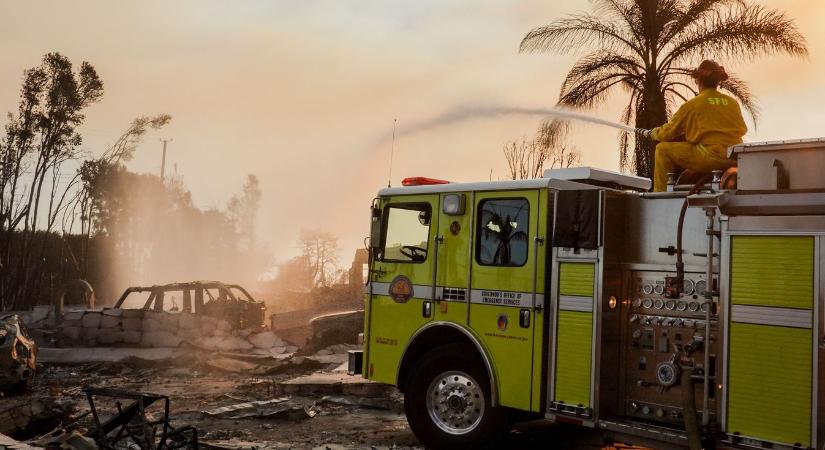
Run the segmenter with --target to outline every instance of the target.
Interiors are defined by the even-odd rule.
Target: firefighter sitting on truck
[[[736,165],[736,161],[726,157],[727,147],[744,142],[742,138],[747,130],[738,102],[731,97],[716,90],[719,84],[729,78],[724,68],[712,60],[704,60],[692,74],[700,92],[692,99],[681,106],[668,123],[651,130],[640,130],[640,134],[659,142],[655,151],[654,180],[654,192],[666,191],[668,173],[672,173],[679,167],[699,172],[710,172],[714,170],[723,170]]]

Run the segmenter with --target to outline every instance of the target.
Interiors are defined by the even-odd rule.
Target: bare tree
[[[574,148],[570,148],[564,140],[569,124],[565,122],[553,121],[548,121],[541,125],[536,139],[543,148],[548,149],[549,154],[548,159],[550,164],[549,169],[558,168],[566,168],[575,166],[581,164],[581,153]]]
[[[338,268],[338,238],[329,233],[318,230],[308,230],[306,229],[301,231],[299,243],[302,251],[302,255],[306,258],[309,268],[311,272],[315,287],[324,287],[329,286],[334,279]]]
[[[503,152],[508,165],[510,179],[532,179],[541,177],[545,169],[564,168],[579,165],[581,158],[580,153],[564,144],[559,142],[558,134],[546,124],[540,128],[537,139],[529,140],[523,138],[504,144]]]
[[[509,173],[511,179],[528,179],[537,178],[541,176],[548,153],[541,148],[535,140],[528,140],[522,138],[504,144],[503,152],[507,161]]]

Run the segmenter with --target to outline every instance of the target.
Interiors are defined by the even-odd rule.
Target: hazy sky
[[[171,138],[167,167],[176,166],[200,207],[223,207],[230,196],[238,192],[248,172],[259,175],[263,189],[260,234],[283,259],[294,253],[300,227],[322,228],[340,236],[345,263],[368,232],[368,207],[376,190],[387,184],[389,144],[374,145],[391,130],[394,117],[402,127],[463,108],[496,106],[543,107],[554,104],[560,83],[574,56],[518,55],[517,47],[525,32],[567,14],[590,9],[588,0],[551,1],[433,0],[399,1],[334,0],[254,1],[59,1],[19,2],[4,0],[0,4],[3,26],[0,30],[0,111],[14,111],[23,70],[38,64],[44,52],[59,51],[78,64],[85,59],[95,65],[105,84],[104,100],[89,109],[83,130],[85,149],[98,154],[138,115],[169,112],[175,119],[162,133],[148,136],[129,168],[141,172],[159,172],[161,137]],[[758,129],[747,134],[746,141],[822,136],[825,119],[825,2],[808,0],[764,0],[760,3],[789,12],[807,37],[811,55],[806,61],[773,56],[745,64],[722,63],[750,82],[763,110]],[[541,118],[517,116],[473,120],[397,139],[392,183],[406,176],[419,175],[469,181],[504,178],[506,166],[500,147],[507,141],[533,134]],[[617,170],[617,135],[613,130],[590,126],[576,126],[569,141],[583,153],[583,164]],[[619,94],[596,114],[615,120],[623,98]]]

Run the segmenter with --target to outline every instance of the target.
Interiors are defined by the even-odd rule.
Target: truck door
[[[499,404],[524,410],[538,410],[539,389],[533,378],[534,371],[541,371],[541,364],[534,364],[534,336],[541,336],[541,314],[536,314],[543,304],[544,278],[538,275],[544,273],[544,248],[540,245],[545,224],[547,211],[540,201],[540,190],[481,192],[476,194],[474,201],[473,248],[469,323],[470,327],[479,337],[490,355],[496,380]]]
[[[381,200],[382,218],[381,242],[376,259],[371,268],[367,310],[367,333],[368,359],[365,364],[367,378],[395,385],[399,361],[405,346],[414,332],[433,318],[433,305],[435,281],[436,241],[438,226],[439,196],[435,194],[400,196]]]

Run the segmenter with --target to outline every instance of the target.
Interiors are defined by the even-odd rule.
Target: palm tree
[[[712,58],[727,61],[750,60],[760,55],[784,53],[796,56],[807,56],[805,40],[791,19],[783,13],[742,0],[593,0],[594,12],[590,14],[576,14],[530,31],[521,41],[520,52],[553,52],[564,53],[588,49],[593,52],[579,59],[570,70],[562,84],[558,104],[579,109],[590,109],[604,102],[615,87],[622,87],[631,97],[620,119],[626,124],[635,123],[636,127],[650,129],[666,122],[678,100],[684,101],[696,92],[690,80],[691,71],[701,59]],[[648,177],[653,173],[653,143],[643,139],[635,140],[635,151],[630,156],[628,132],[620,135],[620,164],[624,170],[632,167],[637,175]],[[721,87],[738,99],[756,123],[758,112],[750,88],[740,79],[732,75]],[[559,128],[559,123],[547,123],[544,130]]]

